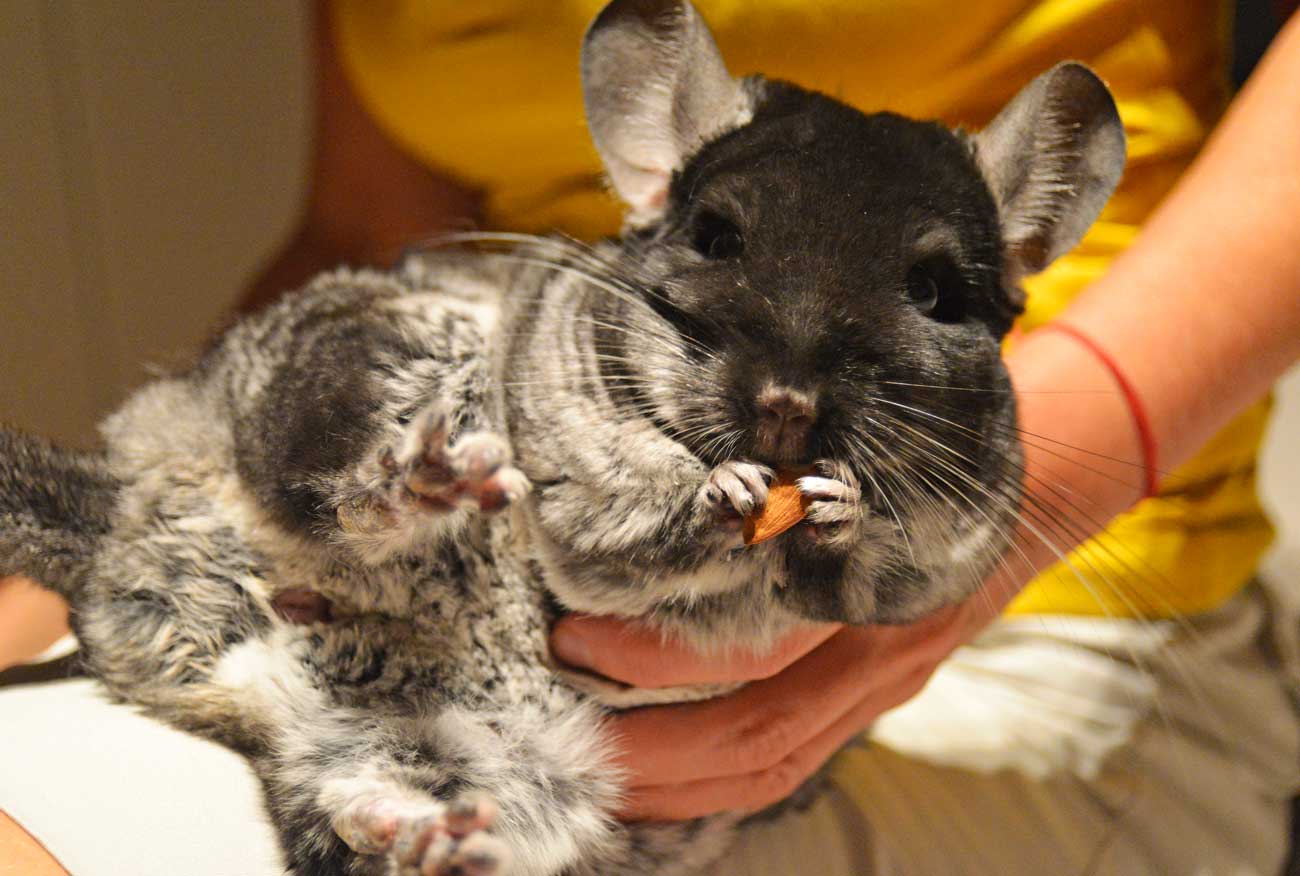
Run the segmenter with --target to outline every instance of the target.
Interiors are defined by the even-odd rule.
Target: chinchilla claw
[[[724,525],[738,527],[743,518],[760,510],[766,504],[769,484],[774,477],[774,472],[768,467],[759,464],[732,460],[725,462],[713,469],[699,493],[699,502]]]

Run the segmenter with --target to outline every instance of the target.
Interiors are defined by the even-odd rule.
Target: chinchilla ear
[[[740,83],[730,76],[710,33],[691,3],[676,0],[614,0],[603,9],[586,33],[582,54],[582,77],[589,130],[615,190],[632,209],[626,220],[632,225],[644,225],[662,216],[672,175],[706,142],[748,121],[752,113],[751,103]]]
[[[1002,225],[1008,275],[1012,282],[1039,271],[1075,246],[1095,219],[1119,182],[1125,159],[1125,135],[1113,100],[1105,85],[1092,71],[1077,62],[1063,62],[1038,77],[1021,91],[974,140],[976,160],[997,203]]]

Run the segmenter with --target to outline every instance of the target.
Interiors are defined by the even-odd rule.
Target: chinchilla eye
[[[696,217],[692,231],[692,245],[701,255],[713,260],[722,260],[736,257],[744,250],[744,242],[739,230],[732,221],[714,212],[704,211]]]
[[[912,304],[923,314],[932,315],[938,306],[940,297],[939,283],[933,275],[922,265],[917,265],[912,267],[907,276],[907,295]]]
[[[956,265],[944,256],[921,260],[909,270],[906,280],[906,293],[909,301],[919,312],[937,322],[948,324],[962,322],[967,314],[967,287]]]

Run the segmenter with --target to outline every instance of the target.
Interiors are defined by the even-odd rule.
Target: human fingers
[[[726,811],[756,812],[780,802],[794,792],[843,746],[860,733],[881,713],[910,699],[924,686],[931,673],[927,667],[918,666],[912,672],[879,687],[822,731],[769,767],[750,773],[669,784],[630,788],[618,817],[628,821],[674,821],[701,817]]]
[[[603,616],[569,615],[559,619],[551,634],[551,648],[556,657],[570,666],[596,672],[609,678],[641,688],[658,688],[694,684],[742,682],[771,677],[820,645],[841,628],[835,624],[811,625],[794,630],[775,644],[771,650],[761,654],[745,650],[705,657],[683,643],[666,640],[662,634],[638,623]]]
[[[882,703],[880,691],[891,692],[898,681],[923,670],[927,675],[949,650],[951,640],[934,634],[914,639],[912,629],[880,627],[876,628],[846,628],[777,675],[748,685],[730,695],[697,703],[639,709],[613,718],[609,726],[618,737],[621,753],[618,759],[631,787],[680,784],[706,779],[760,774],[776,769],[795,752],[863,703]],[[897,704],[889,701],[882,708]]]

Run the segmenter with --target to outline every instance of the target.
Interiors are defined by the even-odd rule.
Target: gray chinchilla
[[[1021,306],[1020,281],[1072,247],[1095,218],[1121,175],[1125,140],[1110,94],[1086,67],[1064,62],[1033,81],[978,135],[884,113],[870,115],[783,81],[730,77],[701,18],[685,1],[614,0],[586,33],[581,65],[590,131],[629,218],[622,238],[588,247],[561,239],[477,235],[478,248],[440,247],[409,258],[393,272],[338,270],[231,328],[189,372],[148,384],[103,424],[103,452],[79,455],[0,431],[0,572],[28,574],[68,597],[89,670],[114,694],[167,722],[238,749],[252,763],[294,874],[680,874],[704,872],[743,823],[738,814],[668,825],[620,825],[613,817],[620,786],[600,724],[607,705],[707,695],[709,691],[635,692],[558,669],[547,656],[547,627],[563,609],[636,617],[705,651],[764,647],[799,621],[907,622],[970,594],[1000,559],[1019,509],[1021,472],[1013,397],[998,347]],[[774,471],[803,468],[807,519],[778,538],[745,548],[739,519],[763,506]],[[292,624],[276,611],[277,599],[309,591],[327,606]]]

